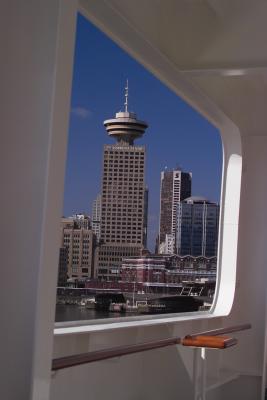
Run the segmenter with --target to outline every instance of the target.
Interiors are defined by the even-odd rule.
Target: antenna
[[[129,88],[128,83],[128,79],[126,80],[125,95],[125,104],[124,102],[125,108],[125,112],[128,112],[128,94],[129,96],[128,92]]]

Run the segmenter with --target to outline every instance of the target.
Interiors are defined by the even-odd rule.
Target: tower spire
[[[126,80],[125,95],[125,104],[124,102],[125,108],[125,112],[128,112],[128,94],[129,88],[128,83],[128,79]]]

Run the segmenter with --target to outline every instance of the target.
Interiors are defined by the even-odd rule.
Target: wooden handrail
[[[244,330],[251,328],[251,324],[244,324],[225,328],[221,328],[200,333],[185,336],[183,339],[179,338],[170,338],[138,344],[122,346],[79,354],[53,359],[52,364],[52,370],[54,371],[75,366],[122,356],[151,350],[166,347],[168,346],[182,344],[186,346],[202,347],[206,347],[222,349],[237,344],[237,339],[223,336],[221,335]]]
[[[85,353],[53,359],[52,366],[53,371],[93,362],[95,361],[99,361],[130,354],[166,347],[171,345],[175,345],[180,344],[181,338],[169,338],[156,341],[146,342],[139,344],[120,346],[112,348]]]

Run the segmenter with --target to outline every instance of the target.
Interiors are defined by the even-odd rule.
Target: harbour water
[[[103,318],[117,318],[115,317],[121,318],[125,316],[129,317],[129,314],[122,313],[118,313],[102,311],[97,311],[93,309],[88,309],[84,306],[74,305],[68,305],[58,304],[56,307],[55,323],[56,322],[77,321],[82,320],[105,319]]]

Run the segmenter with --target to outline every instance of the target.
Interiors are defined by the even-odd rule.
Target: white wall
[[[234,304],[230,315],[227,319],[227,323],[235,323],[239,321],[246,321],[252,323],[252,330],[244,334],[242,339],[247,351],[236,350],[232,352],[227,353],[225,360],[226,365],[239,368],[245,372],[261,376],[263,373],[264,362],[266,299],[267,265],[267,251],[266,247],[267,231],[267,215],[266,211],[267,197],[267,185],[265,177],[267,157],[267,136],[253,135],[253,132],[249,132],[242,137],[243,153],[243,167],[240,212],[239,241],[238,239],[237,285]]]
[[[44,1],[6,1],[1,6],[0,20],[2,45],[1,50],[1,144],[0,148],[1,178],[1,334],[0,346],[1,370],[0,398],[10,400],[48,399],[53,333],[53,328],[58,258],[59,230],[59,219],[62,208],[64,173],[69,108],[76,13],[75,1],[48,0]]]

